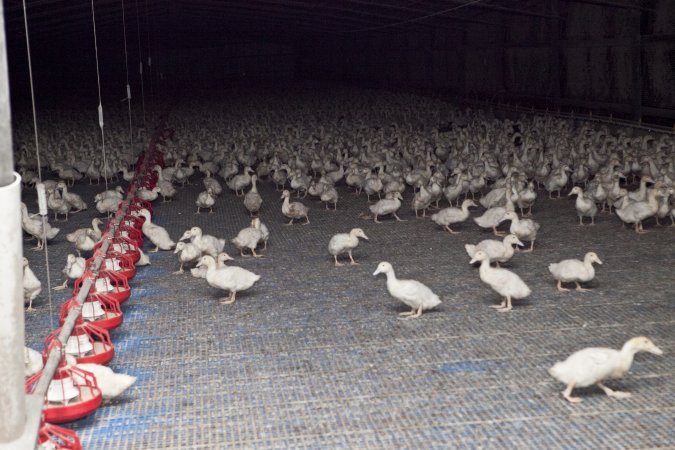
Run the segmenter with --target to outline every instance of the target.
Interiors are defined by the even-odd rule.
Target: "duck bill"
[[[368,240],[370,239],[364,234],[362,237],[363,239]]]
[[[516,244],[520,247],[525,247],[525,245],[522,241],[518,240],[517,240]]]
[[[478,262],[478,260],[474,258],[471,259],[469,264],[471,265],[477,262]]]
[[[596,258],[596,262],[601,265],[604,263],[600,260],[598,259],[597,259]]]
[[[381,273],[379,269],[377,269],[373,274],[373,276],[376,276]]]
[[[651,348],[647,349],[648,352],[656,355],[663,355],[663,351],[658,347],[654,345]]]
[[[201,261],[197,263],[196,267],[198,268],[203,266],[203,264]]]
[[[180,241],[185,240],[190,238],[191,236],[189,232],[185,232],[179,240]]]
[[[175,254],[179,252],[180,250],[176,247],[173,253]]]

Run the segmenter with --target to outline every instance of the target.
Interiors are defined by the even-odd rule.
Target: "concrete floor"
[[[238,295],[235,305],[220,305],[216,299],[225,295],[188,274],[172,275],[179,265],[171,251],[152,254],[152,265],[138,270],[130,300],[124,307],[124,324],[112,333],[116,354],[112,368],[138,377],[138,383],[124,396],[73,425],[86,449],[196,448],[519,448],[557,449],[584,448],[675,448],[675,251],[675,228],[657,228],[647,221],[650,233],[640,236],[622,227],[616,215],[600,214],[595,227],[579,227],[572,200],[538,200],[533,217],[543,225],[533,254],[516,254],[508,266],[531,286],[533,294],[505,315],[487,307],[499,301],[498,295],[481,282],[462,246],[493,236],[470,222],[456,228],[463,233],[451,236],[427,219],[416,220],[409,207],[412,194],[407,191],[401,216],[409,221],[377,224],[357,217],[367,210],[365,196],[356,198],[343,185],[337,212],[329,212],[309,198],[311,225],[283,226],[279,195],[270,184],[261,183],[262,219],[272,233],[264,259],[241,258],[230,245],[236,263],[263,276],[251,290]],[[664,350],[665,355],[638,354],[630,376],[609,386],[632,392],[633,398],[615,401],[594,388],[579,391],[585,402],[574,407],[561,399],[562,386],[547,374],[548,367],[584,346],[620,347],[627,338],[645,334]],[[155,203],[155,219],[176,238],[191,226],[200,225],[205,232],[230,239],[249,221],[241,200],[228,190],[217,200],[214,214],[195,215],[194,202],[202,184],[195,178],[196,184],[179,191],[174,203]],[[399,277],[416,279],[430,286],[441,298],[444,304],[416,320],[400,321],[396,315],[407,308],[387,295],[384,276],[371,276],[379,261],[391,261]],[[579,256],[594,250],[603,261],[588,293],[558,293],[547,269],[548,263]],[[347,231],[359,225],[370,238],[354,252],[360,266],[335,268],[325,247],[333,233]],[[88,223],[96,211],[92,209],[74,216],[49,248],[53,285],[63,281],[60,271],[72,247],[63,235]],[[40,350],[42,339],[52,330],[45,292],[37,301],[37,311],[26,314],[27,344]],[[44,281],[44,255],[26,250],[36,274]],[[98,189],[82,184],[72,189],[91,201]],[[71,290],[53,294],[54,318]],[[36,210],[30,193],[26,193],[31,211]]]

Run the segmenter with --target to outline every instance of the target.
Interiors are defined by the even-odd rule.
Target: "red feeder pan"
[[[140,232],[145,221],[145,217],[128,214],[127,213],[120,222],[120,226],[127,226],[135,229]]]
[[[65,353],[75,357],[78,363],[86,363],[107,364],[113,359],[114,353],[114,348],[108,330],[91,323],[83,321],[82,316],[79,316],[75,326],[65,346]],[[47,358],[46,349],[50,347],[51,342],[56,339],[62,328],[59,328],[45,339],[45,351],[42,357]]]
[[[117,273],[128,280],[132,279],[136,273],[135,267],[130,256],[114,251],[109,251],[104,258],[101,266],[101,270]],[[86,260],[86,267],[91,267],[96,257],[103,255],[99,249],[97,249],[92,256],[92,257]]]
[[[44,422],[41,426],[39,431],[38,444],[44,448],[58,450],[82,450],[82,446],[78,437],[74,431]]]
[[[44,420],[53,423],[65,423],[80,419],[94,412],[102,404],[102,396],[101,391],[98,387],[94,375],[88,372],[73,366],[68,367],[63,355],[61,361],[48,388],[43,411]],[[32,394],[42,373],[42,370],[26,381],[26,392]],[[58,341],[52,341],[52,346],[57,345]]]
[[[135,243],[137,247],[142,247],[144,239],[141,232],[135,228],[125,225],[120,225],[117,229],[115,235],[117,237],[122,237],[130,240]]]
[[[111,330],[116,328],[122,324],[123,320],[123,314],[120,309],[119,302],[105,294],[89,294],[82,306],[81,315],[84,322],[91,323],[107,330]],[[62,326],[71,308],[78,305],[76,298],[72,298],[62,305],[59,321],[60,325]]]
[[[125,277],[113,271],[103,270],[99,270],[98,274],[90,289],[90,294],[106,294],[120,303],[127,301],[131,293],[131,289]],[[86,271],[84,275],[76,280],[74,286],[73,295],[77,296],[85,279],[92,278],[91,272]]]
[[[108,233],[104,233],[101,239],[94,247],[94,252],[101,248],[102,244],[106,239],[110,240],[110,244],[109,251],[115,252],[129,256],[134,264],[140,259],[140,255],[139,246],[129,239],[120,236],[112,237],[112,239]]]

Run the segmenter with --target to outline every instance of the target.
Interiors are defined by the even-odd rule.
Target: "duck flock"
[[[242,257],[262,257],[273,238],[266,223],[266,210],[278,209],[300,236],[312,223],[312,213],[318,208],[340,212],[341,196],[357,196],[363,204],[360,216],[341,219],[354,222],[339,234],[326,236],[327,256],[338,272],[347,263],[357,265],[353,252],[362,240],[370,240],[359,225],[368,219],[382,227],[397,227],[402,209],[411,209],[418,221],[432,220],[449,239],[462,240],[461,230],[472,226],[491,231],[498,238],[466,243],[466,262],[480,263],[476,275],[502,299],[493,306],[499,313],[512,311],[514,302],[532,295],[532,290],[514,270],[501,267],[519,253],[535,252],[541,224],[536,220],[537,200],[575,196],[574,203],[560,204],[559,216],[578,217],[580,227],[590,227],[599,220],[616,222],[617,231],[629,225],[625,233],[675,233],[675,140],[672,134],[638,133],[634,130],[533,114],[513,120],[498,119],[486,111],[457,108],[443,101],[406,94],[343,91],[331,96],[294,99],[281,95],[269,95],[260,100],[234,100],[225,107],[214,104],[190,103],[179,106],[193,121],[173,125],[173,136],[161,147],[165,164],[153,166],[159,180],[153,189],[140,189],[136,196],[159,207],[171,201],[195,201],[195,214],[208,214],[222,206],[222,196],[237,196],[244,208],[230,214],[248,214],[251,223],[235,236],[211,236],[195,225],[176,237],[154,222],[148,209],[136,212],[145,219],[141,230],[157,251],[172,251],[177,254],[178,276],[189,266],[191,275],[226,293],[220,303],[234,305],[237,293],[253,288],[265,273],[258,274],[230,263],[234,258],[225,251],[229,246]],[[37,239],[37,250],[66,232],[70,216],[89,207],[77,192],[78,185],[131,179],[137,150],[125,148],[125,133],[108,131],[106,157],[102,159],[95,132],[53,130],[40,160],[46,192],[51,224],[22,204],[22,222],[25,233]],[[585,348],[552,367],[549,373],[565,385],[564,397],[573,403],[572,388],[595,385],[617,399],[628,395],[603,385],[605,379],[622,377],[629,369],[635,352],[663,353],[647,338],[639,337],[628,340],[622,349]],[[69,231],[66,244],[74,247],[64,266],[65,279],[59,290],[83,275],[84,253],[91,252],[101,237],[101,221],[116,211],[122,199],[123,189],[116,187],[98,193],[92,200],[99,214],[90,227]],[[392,264],[383,260],[372,275],[384,274],[389,295],[410,307],[400,317],[411,320],[440,305],[442,297],[417,280],[398,279]],[[595,264],[601,264],[602,249],[579,249],[579,259],[557,260],[552,256],[548,270],[559,292],[573,285],[579,293],[595,276]],[[16,163],[27,188],[38,184],[38,162],[28,136],[18,133]],[[29,310],[43,287],[24,258],[24,297]],[[258,189],[259,183],[270,183],[278,192],[278,204],[264,205]],[[204,188],[195,198],[186,198],[184,186],[198,182]],[[149,264],[153,256],[144,253],[138,264]]]

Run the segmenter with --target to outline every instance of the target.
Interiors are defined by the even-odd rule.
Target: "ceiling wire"
[[[422,16],[397,22],[372,27],[368,27],[355,30],[350,30],[344,31],[341,33],[354,33],[368,31],[373,31],[397,26],[409,23],[413,23],[441,15],[466,7],[482,2],[484,0],[473,0],[466,3],[449,8]]]

